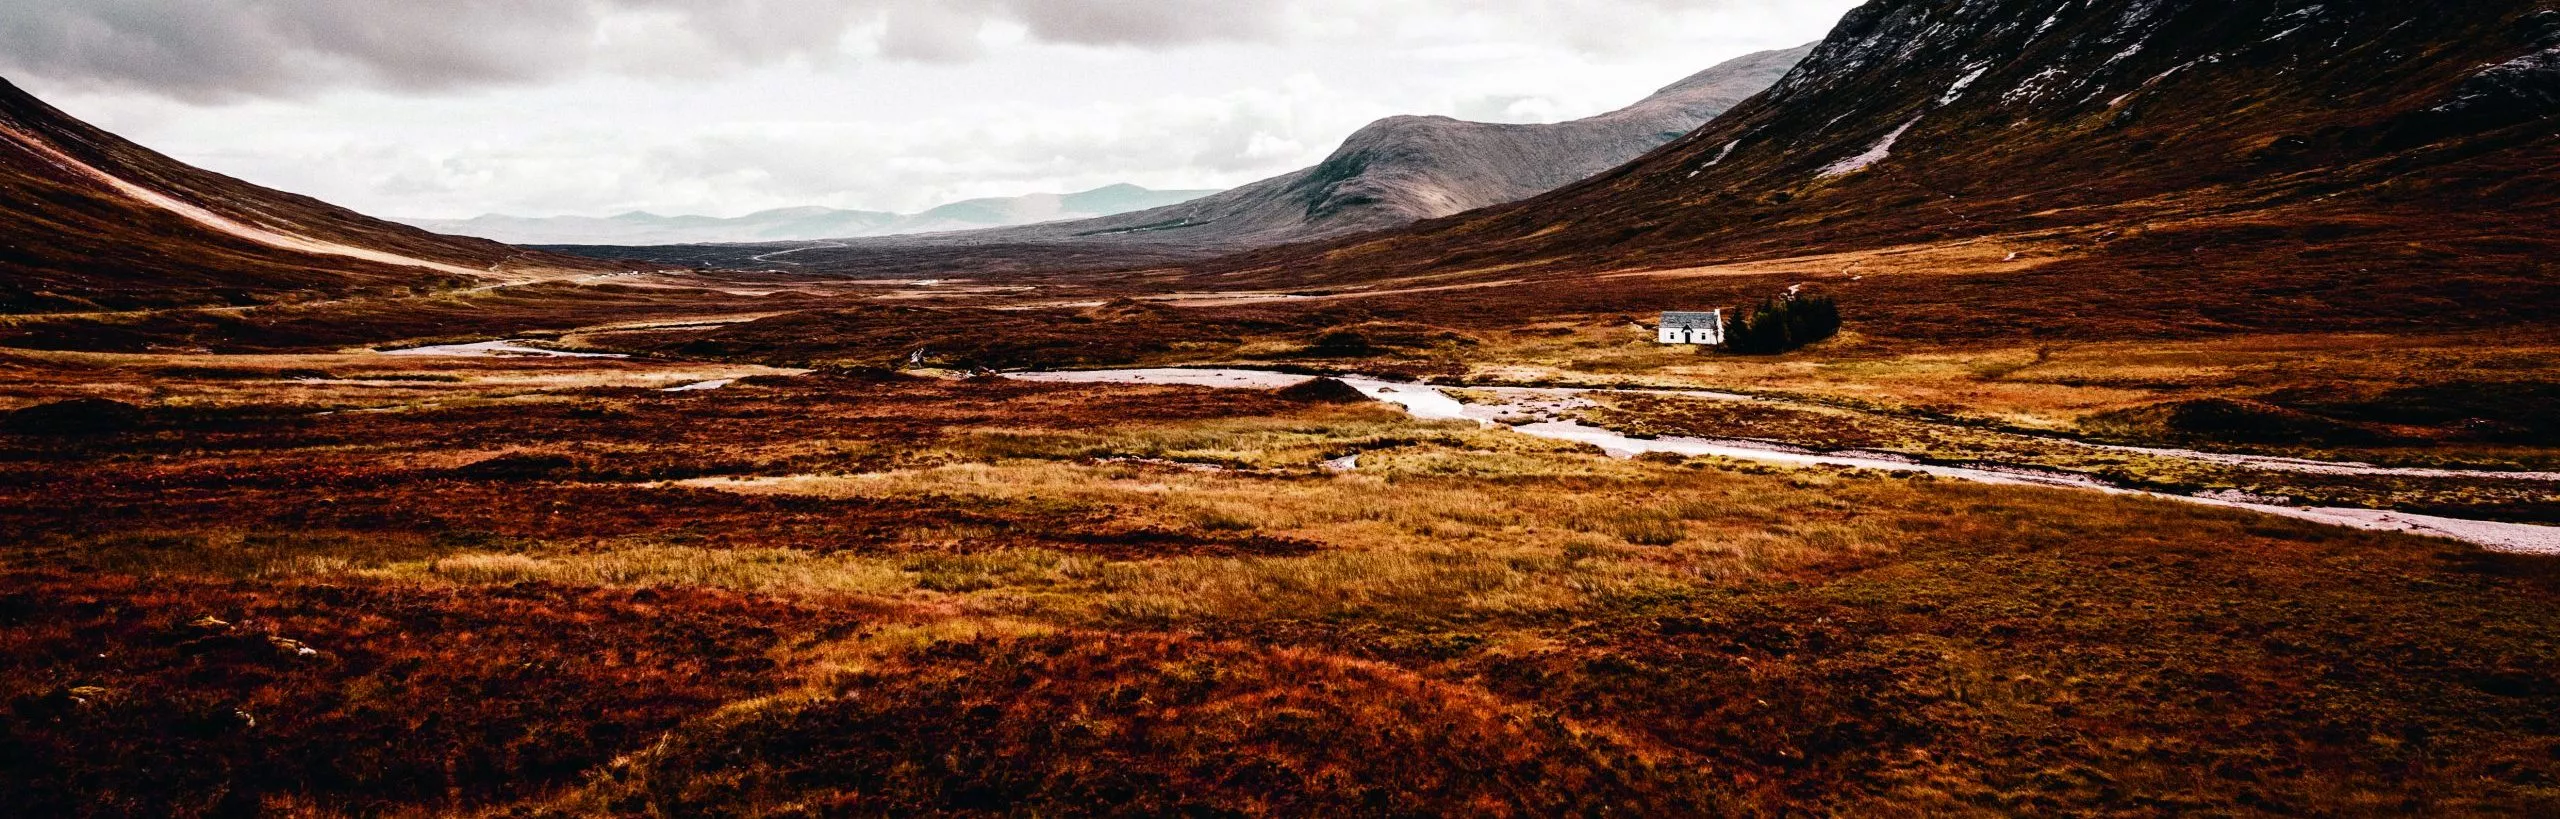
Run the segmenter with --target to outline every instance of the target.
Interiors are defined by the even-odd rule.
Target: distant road
[[[795,262],[783,261],[777,261],[775,257],[813,250],[851,247],[844,243],[828,241],[813,245],[761,255],[750,257],[751,261],[764,262],[773,262],[797,266],[806,266]]]

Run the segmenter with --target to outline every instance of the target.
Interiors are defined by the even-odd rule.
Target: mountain
[[[401,220],[409,224],[434,231],[528,245],[655,245],[805,241],[983,229],[1100,217],[1182,203],[1215,193],[1211,191],[1158,191],[1123,183],[1076,194],[1049,194],[965,200],[911,215],[811,207],[779,209],[728,219],[697,216],[670,217],[638,212],[608,218],[483,216],[465,220]]]
[[[1102,247],[1146,248],[1131,252],[1160,253],[1169,248],[1232,250],[1375,231],[1528,198],[1609,170],[1670,142],[1771,86],[1812,49],[1806,47],[1743,56],[1682,80],[1625,109],[1573,122],[1525,125],[1480,123],[1433,116],[1397,116],[1363,127],[1319,165],[1193,201],[1109,217],[1016,228],[874,240],[840,251],[816,251],[793,257],[807,265],[928,249],[948,250],[1046,248],[1038,252],[1084,253]]]
[[[1157,191],[1125,183],[1075,194],[969,200],[940,207],[901,220],[887,229],[865,235],[877,236],[941,232],[1036,224],[1103,217],[1175,205],[1213,195],[1218,191]],[[853,238],[845,236],[815,238]]]
[[[729,219],[698,216],[664,216],[640,211],[609,217],[525,217],[491,214],[463,220],[401,219],[404,223],[433,231],[528,245],[634,245],[783,241],[865,235],[897,222],[898,214],[818,208],[789,208],[762,212]]]
[[[88,125],[0,79],[0,312],[14,313],[250,304],[362,293],[403,293],[541,276],[596,267],[592,261],[529,252],[485,240],[453,238],[374,219],[306,197],[275,191],[192,167]]]
[[[2464,0],[2424,4],[2311,0],[1878,0],[1857,9],[1781,83],[1659,152],[1541,198],[1380,235],[1254,253],[1197,266],[1202,281],[1284,287],[1373,287],[1426,274],[1438,281],[1547,281],[1592,309],[1649,309],[1670,293],[1688,304],[1743,298],[1786,280],[1825,283],[1873,330],[1942,338],[2180,335],[2243,329],[2481,328],[2544,321],[2560,311],[2560,236],[2549,216],[2560,206],[2560,13],[2549,0]]]

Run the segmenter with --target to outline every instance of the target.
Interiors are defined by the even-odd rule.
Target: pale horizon
[[[0,73],[70,113],[191,164],[380,216],[417,219],[655,214],[730,218],[782,208],[816,207],[909,214],[964,200],[1080,192],[1122,183],[1158,190],[1224,190],[1315,164],[1355,130],[1382,117],[1410,114],[1499,122],[1558,122],[1616,110],[1725,59],[1819,40],[1854,2],[1608,0],[1567,9],[1549,2],[1360,4],[1306,0],[1236,10],[1215,2],[1154,4],[1147,11],[1027,1],[952,7],[876,2],[843,9],[764,3],[727,7],[601,2],[577,12],[494,15],[467,4],[436,14],[399,6],[131,15],[115,0],[79,0],[0,12]]]

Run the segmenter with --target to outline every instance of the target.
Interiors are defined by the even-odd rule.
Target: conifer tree
[[[1790,295],[1786,297],[1765,300],[1761,304],[1736,311],[1737,319],[1728,330],[1724,351],[1746,355],[1775,355],[1825,340],[1837,334],[1843,321],[1836,303],[1831,297],[1820,295]]]

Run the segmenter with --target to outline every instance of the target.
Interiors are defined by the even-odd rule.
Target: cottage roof
[[[1688,329],[1720,328],[1723,324],[1720,312],[1665,312],[1662,318],[1662,325],[1667,328]]]

